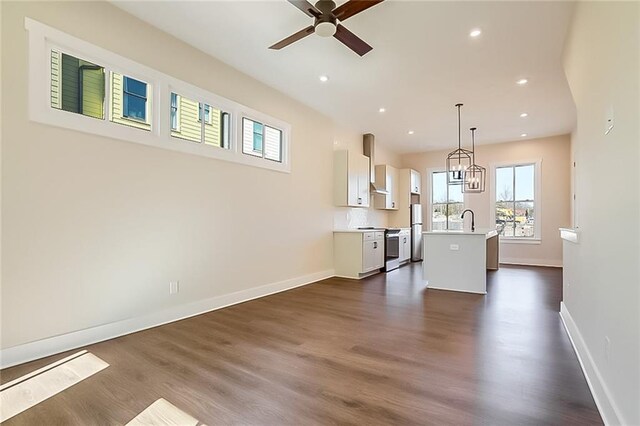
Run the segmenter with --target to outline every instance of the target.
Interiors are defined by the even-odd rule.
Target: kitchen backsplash
[[[334,229],[350,229],[366,226],[387,227],[387,213],[383,211],[370,208],[359,208],[337,207],[334,213]]]

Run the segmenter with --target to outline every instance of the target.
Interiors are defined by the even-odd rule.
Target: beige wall
[[[577,164],[575,179],[575,224],[579,231],[579,244],[566,243],[565,257],[570,268],[565,271],[564,303],[580,335],[574,337],[595,390],[594,394],[606,421],[611,424],[640,425],[640,287],[640,175],[638,165],[640,158],[640,2],[578,2],[563,61],[577,112],[577,125],[573,133],[573,152]],[[615,126],[609,135],[604,134],[607,112],[610,108],[614,110]],[[605,342],[608,337],[610,344],[608,350]]]
[[[488,145],[476,146],[476,162],[487,168],[487,190],[482,194],[466,194],[466,207],[474,210],[476,227],[494,227],[490,222],[490,213],[489,168],[492,163],[496,163],[541,160],[541,244],[518,244],[502,242],[500,249],[501,261],[513,263],[562,266],[562,245],[557,228],[570,226],[570,137],[566,135],[552,137]],[[448,150],[403,155],[401,160],[403,167],[409,167],[421,172],[424,188],[422,197],[424,224],[426,229],[430,213],[429,210],[430,190],[427,186],[427,170],[433,168],[444,168]]]
[[[332,270],[332,174],[333,124],[324,116],[104,2],[2,2],[2,285],[2,348],[129,318],[233,292]],[[165,150],[29,122],[27,115],[27,34],[24,28],[25,15],[168,74],[278,118],[292,124],[291,174],[287,174]],[[170,296],[168,292],[170,280],[180,280],[180,294]]]

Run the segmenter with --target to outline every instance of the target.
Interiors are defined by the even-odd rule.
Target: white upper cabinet
[[[370,203],[370,184],[369,161],[368,157],[362,155],[354,156],[353,166],[356,171],[357,177],[357,192],[358,196],[355,203],[359,206],[369,207]]]
[[[387,194],[375,194],[375,208],[389,210],[398,210],[399,179],[398,170],[392,166],[386,165],[375,165],[375,178],[376,182],[380,187],[388,192]]]
[[[412,169],[410,171],[410,183],[411,193],[414,194],[420,195],[421,191],[421,177],[420,173]]]
[[[369,185],[370,187],[369,168],[369,160],[366,156],[344,150],[334,151],[334,201],[337,206],[360,207],[369,207],[370,202]]]

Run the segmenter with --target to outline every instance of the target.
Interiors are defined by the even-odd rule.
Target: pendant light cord
[[[475,171],[476,167],[475,158],[475,132],[477,128],[473,127],[474,128],[470,128],[470,129],[472,133],[472,172],[473,177],[475,177]]]
[[[458,140],[459,138],[458,150],[460,151],[461,147],[461,113],[460,111],[463,104],[459,103],[460,104],[456,104],[456,106],[458,110]],[[460,152],[459,152],[458,153],[458,160],[459,166],[461,163],[461,159]]]
[[[469,129],[472,131],[472,157],[473,165],[475,165],[475,130],[478,129],[474,127],[474,128]]]

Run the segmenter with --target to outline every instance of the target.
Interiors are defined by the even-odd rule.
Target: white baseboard
[[[594,400],[605,425],[623,425],[628,424],[624,420],[612,397],[608,388],[603,380],[598,368],[593,359],[588,348],[585,343],[579,330],[565,304],[561,302],[560,316],[578,359]]]
[[[235,292],[170,308],[159,312],[114,322],[43,339],[4,349],[0,351],[0,368],[5,368],[84,346],[187,318],[229,306],[309,284],[335,276],[334,270],[326,270],[299,277]]]
[[[428,289],[444,291],[450,291],[460,293],[477,294],[481,295],[485,295],[487,294],[486,290],[485,292],[474,291],[461,289],[449,288],[432,286],[428,285],[428,281],[427,283],[427,287]]]
[[[500,257],[499,263],[509,265],[537,266],[550,267],[562,267],[562,261],[560,260],[539,259],[527,258],[522,259],[518,258],[504,258]]]

